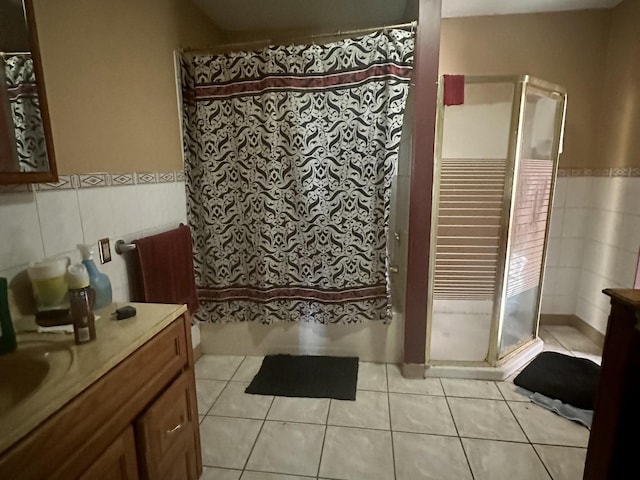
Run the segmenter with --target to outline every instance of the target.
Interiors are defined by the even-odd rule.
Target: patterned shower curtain
[[[210,322],[255,321],[265,323],[280,321],[313,321],[325,324],[391,320],[387,273],[387,237],[391,182],[396,166],[404,109],[413,58],[413,34],[403,30],[390,30],[322,45],[270,46],[260,51],[183,57],[182,75],[188,218],[193,231],[196,280],[201,304],[198,319]]]

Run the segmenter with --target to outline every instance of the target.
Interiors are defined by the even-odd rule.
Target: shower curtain
[[[15,140],[19,166],[21,172],[35,172],[48,170],[48,163],[43,123],[41,116],[33,60],[30,53],[0,53],[0,66],[3,73],[2,79],[6,84],[10,109],[13,120]]]
[[[403,30],[390,30],[322,45],[271,46],[259,51],[209,55],[187,55],[182,59],[183,119],[188,217],[193,232],[195,272],[201,306],[197,319],[210,322],[254,321],[264,323],[280,321],[306,321],[347,324],[391,320],[387,276],[387,236],[391,181],[397,160],[405,102],[413,58],[413,34]]]

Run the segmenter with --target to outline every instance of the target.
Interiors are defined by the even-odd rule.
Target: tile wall
[[[609,309],[609,299],[600,292],[605,288],[633,288],[640,246],[640,178],[636,169],[628,169],[620,171],[597,172],[608,176],[566,176],[558,177],[555,199],[553,207],[546,275],[543,291],[542,314],[574,314],[601,332],[605,333]]]
[[[10,285],[16,286],[30,262],[53,256],[66,255],[74,262],[81,260],[76,245],[82,243],[93,245],[98,269],[109,276],[115,301],[129,301],[129,285],[124,258],[115,253],[114,244],[117,239],[128,241],[174,228],[181,222],[186,223],[186,206],[184,180],[182,172],[165,173],[64,175],[56,185],[45,184],[17,187],[3,187],[0,192],[0,277],[8,277]],[[97,240],[108,236],[111,241],[112,262],[101,265],[98,261]]]

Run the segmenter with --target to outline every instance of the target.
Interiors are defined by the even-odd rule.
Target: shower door
[[[544,82],[529,78],[524,84],[522,108],[520,119],[511,206],[506,265],[504,278],[501,321],[499,331],[499,359],[519,346],[535,338],[537,331],[546,242],[549,224],[551,202],[561,138],[566,96],[557,92]]]
[[[429,303],[428,357],[431,363],[444,362],[485,362],[488,356],[495,315],[499,308],[499,288],[502,275],[506,226],[504,212],[505,199],[513,150],[511,136],[514,112],[515,81],[496,82],[492,77],[467,77],[465,81],[463,105],[440,106],[439,121],[441,133],[436,165],[431,257],[436,259],[430,270],[431,293]]]
[[[563,128],[566,94],[563,88],[525,75],[500,77],[482,76],[465,76],[463,104],[444,106],[440,89],[431,245],[430,286],[427,326],[427,357],[430,364],[454,364],[495,366],[511,358],[511,353],[529,344],[536,337],[550,210]]]

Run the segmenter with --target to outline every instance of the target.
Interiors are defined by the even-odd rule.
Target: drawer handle
[[[181,423],[170,429],[166,431],[167,434],[171,434],[176,432],[183,428],[183,424]]]

